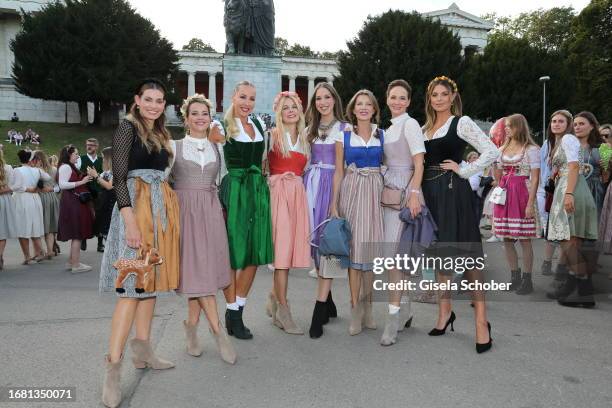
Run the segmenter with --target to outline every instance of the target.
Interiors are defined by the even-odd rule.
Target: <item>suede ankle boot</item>
[[[121,402],[120,373],[121,369],[122,359],[115,363],[111,363],[109,355],[105,355],[105,373],[102,394],[102,401],[105,406],[110,408],[114,408],[119,406]]]

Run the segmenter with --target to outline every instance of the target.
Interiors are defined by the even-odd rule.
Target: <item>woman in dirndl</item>
[[[111,407],[118,406],[121,401],[120,380],[119,375],[124,349],[133,324],[135,324],[135,338],[130,341],[134,366],[138,368],[166,369],[174,367],[174,363],[155,356],[150,340],[151,327],[157,295],[175,292],[179,284],[179,209],[176,195],[169,186],[165,172],[173,155],[170,144],[171,136],[165,126],[166,87],[160,80],[146,79],[138,85],[129,115],[120,124],[113,137],[113,180],[118,202],[113,210],[109,234],[102,261],[100,277],[100,292],[116,292],[115,282],[118,272],[113,265],[118,260],[135,260],[140,252],[145,252],[155,247],[164,262],[154,268],[153,279],[148,279],[143,292],[135,287],[135,277],[131,274],[122,283],[113,315],[102,397],[104,405]]]
[[[539,182],[540,162],[539,158],[540,150],[530,135],[528,123],[523,115],[519,114],[509,115],[505,120],[506,142],[499,148],[500,156],[495,174],[499,186],[506,191],[506,198],[504,204],[494,204],[494,232],[497,237],[503,238],[506,255],[511,271],[511,289],[519,295],[526,295],[533,291],[532,277],[533,261],[533,252],[532,239],[540,237],[540,226],[536,195]],[[522,248],[523,267],[522,272],[518,265],[518,256],[515,246],[515,241],[519,241]]]
[[[426,93],[426,123],[423,127],[426,147],[424,180],[422,186],[425,202],[437,225],[438,244],[432,255],[439,257],[447,255],[464,257],[469,256],[474,259],[483,258],[482,242],[475,208],[477,204],[468,180],[470,176],[483,170],[497,159],[498,155],[496,146],[470,118],[462,115],[462,103],[456,82],[445,76],[435,77],[429,84]],[[476,352],[480,353],[488,351],[491,347],[490,325],[487,320],[483,291],[473,291],[472,295],[476,325]],[[435,328],[428,332],[430,336],[444,335],[448,326],[453,324],[456,316],[452,310],[450,291],[444,291],[438,294],[438,318]],[[480,153],[479,158],[472,162],[460,166],[465,149],[469,145],[473,147]],[[483,282],[482,271],[475,268],[464,272],[464,279]],[[448,270],[438,270],[437,278],[440,282],[450,285],[451,277]]]
[[[384,132],[378,126],[380,119],[380,110],[376,99],[372,92],[364,89],[357,92],[347,105],[346,116],[351,124],[343,133],[340,140],[336,142],[336,168],[344,168],[346,163],[345,175],[339,187],[334,181],[334,203],[330,215],[345,218],[350,226],[352,234],[349,275],[349,281],[351,300],[351,319],[349,329],[351,335],[359,334],[364,326],[370,329],[377,329],[372,313],[372,302],[373,262],[377,254],[376,247],[383,241],[383,211],[380,203],[383,186],[381,167],[383,160]]]
[[[403,201],[398,202],[399,207],[409,209],[412,217],[418,217],[421,211],[424,201],[421,190],[421,185],[424,167],[423,165],[425,149],[422,131],[417,121],[409,116],[407,112],[411,99],[412,89],[406,81],[399,79],[389,83],[386,93],[388,107],[391,112],[391,125],[385,133],[384,156],[384,163],[387,167],[384,176],[385,189],[403,191]],[[412,321],[410,293],[407,293],[403,314],[400,319],[401,302],[404,291],[396,290],[389,290],[388,312],[386,316],[385,327],[380,341],[382,346],[390,346],[396,342],[398,333],[406,327],[410,327]],[[398,252],[398,246],[405,223],[400,218],[400,210],[391,206],[385,205],[383,209],[384,217],[384,246],[391,251],[384,256],[395,256]],[[398,282],[403,279],[403,274],[396,268],[389,270],[389,282]]]
[[[333,198],[333,187],[335,178],[338,186],[343,178],[343,168],[336,169],[336,140],[340,140],[343,132],[348,126],[344,119],[343,107],[340,97],[332,84],[324,81],[316,85],[306,111],[306,122],[308,126],[305,130],[310,147],[310,163],[304,177],[312,233],[311,238],[312,243],[311,254],[315,264],[315,270],[318,281],[317,290],[317,297],[314,308],[309,332],[310,338],[320,338],[323,333],[323,325],[327,324],[330,318],[337,318],[337,309],[332,297],[331,288],[334,275],[322,270],[318,249],[322,228],[318,228],[330,215],[330,209]]]
[[[304,332],[293,320],[287,298],[289,270],[293,268],[306,268],[311,266],[309,235],[310,231],[310,224],[306,194],[302,178],[308,159],[309,149],[304,130],[304,116],[301,101],[295,92],[281,92],[275,99],[273,107],[276,118],[276,127],[272,130],[271,147],[268,157],[270,172],[269,182],[272,219],[272,232],[274,248],[274,287],[273,294],[275,298],[271,312],[273,323],[287,333],[300,335]]]

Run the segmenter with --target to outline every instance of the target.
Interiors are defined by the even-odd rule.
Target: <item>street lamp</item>
[[[546,130],[546,82],[550,80],[550,76],[543,76],[539,78],[539,81],[542,82],[543,86],[543,118],[542,137],[542,143],[544,143]]]

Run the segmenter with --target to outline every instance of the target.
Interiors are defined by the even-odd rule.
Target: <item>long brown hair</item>
[[[581,117],[587,120],[593,128],[589,134],[588,139],[587,137],[587,142],[591,148],[598,148],[604,141],[599,130],[600,126],[599,123],[594,114],[588,111],[582,111],[574,116],[574,118]]]
[[[426,122],[423,128],[424,132],[426,132],[434,127],[437,116],[436,112],[431,105],[431,95],[434,89],[438,85],[442,85],[449,90],[454,97],[451,107],[451,114],[460,117],[462,116],[462,101],[456,83],[448,77],[443,76],[434,78],[429,84],[427,89],[426,96],[425,106]]]
[[[51,175],[52,173],[51,165],[50,164],[47,156],[45,152],[41,150],[36,150],[34,154],[34,158],[38,159],[42,168],[47,174]]]
[[[135,126],[138,136],[148,152],[159,152],[164,147],[172,157],[172,150],[170,146],[171,135],[165,126],[166,119],[164,111],[154,122],[153,128],[149,129],[145,120],[142,116],[135,101],[131,106],[129,114],[125,117]],[[165,100],[166,88],[159,80],[144,80],[137,90],[136,95],[141,97],[146,90],[152,89],[162,91]]]
[[[525,117],[521,114],[513,114],[505,118],[505,120],[513,130],[513,134],[512,137],[507,137],[504,143],[501,147],[502,155],[503,152],[508,146],[513,139],[520,145],[526,148],[530,145],[537,146],[531,135],[528,123]]]
[[[333,116],[338,121],[345,121],[345,117],[343,110],[342,102],[340,97],[333,85],[327,82],[320,82],[315,87],[311,98],[310,99],[305,115],[305,119],[308,127],[307,140],[311,145],[319,136],[319,127],[321,119],[321,114],[316,108],[316,96],[319,89],[323,88],[329,91],[334,101]]]
[[[551,128],[551,124],[552,120],[555,116],[560,115],[564,116],[567,122],[567,124],[564,134],[573,133],[573,117],[571,113],[567,110],[557,110],[551,114],[547,131],[547,140],[549,144],[549,160],[551,160],[554,155],[555,151],[556,137]]]

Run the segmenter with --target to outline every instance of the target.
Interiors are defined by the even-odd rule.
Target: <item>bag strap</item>
[[[328,218],[316,226],[313,230],[308,236],[309,239],[324,225],[331,221],[334,217],[330,217]],[[310,244],[312,246],[318,248],[319,246],[315,244],[311,241]]]

